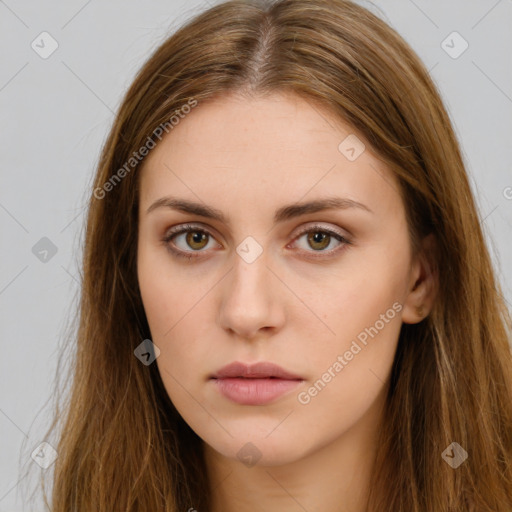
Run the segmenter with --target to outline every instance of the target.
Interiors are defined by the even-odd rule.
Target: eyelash
[[[196,258],[201,257],[202,250],[198,251],[184,251],[171,247],[171,240],[175,237],[183,233],[194,232],[204,233],[210,237],[214,238],[212,234],[207,230],[199,226],[191,224],[184,224],[167,232],[162,241],[169,251],[176,256],[187,259],[189,261]],[[310,258],[326,258],[345,249],[346,245],[351,245],[350,241],[336,231],[317,225],[309,226],[298,234],[293,241],[297,240],[304,235],[312,232],[328,234],[343,244],[342,245],[328,251],[320,251],[310,254]],[[304,251],[309,253],[312,251]]]

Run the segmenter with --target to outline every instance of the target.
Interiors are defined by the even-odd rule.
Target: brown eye
[[[331,236],[329,233],[318,231],[309,231],[307,239],[309,244],[312,249],[317,250],[322,250],[329,246],[331,240]]]
[[[220,246],[215,241],[214,237],[207,231],[194,225],[187,224],[172,228],[163,238],[162,241],[169,251],[178,256],[190,259],[201,256],[209,249]]]
[[[333,256],[352,243],[339,232],[332,229],[326,228],[320,225],[312,225],[302,230],[294,240],[293,245],[299,248],[301,253],[313,258],[329,257]]]
[[[186,242],[189,247],[194,250],[199,250],[204,248],[207,244],[209,235],[202,231],[188,231],[186,234]]]

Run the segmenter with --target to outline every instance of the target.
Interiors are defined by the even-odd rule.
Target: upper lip
[[[270,377],[292,380],[303,380],[303,378],[287,371],[275,364],[270,362],[259,362],[252,364],[247,364],[240,362],[233,362],[223,367],[210,377],[215,379],[230,378],[272,378]]]

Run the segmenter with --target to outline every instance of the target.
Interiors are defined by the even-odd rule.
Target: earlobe
[[[433,234],[429,234],[422,240],[422,248],[413,265],[411,284],[410,290],[404,304],[402,319],[403,323],[413,324],[418,323],[428,316],[433,306],[437,294],[438,284],[438,275],[436,270],[436,242]]]

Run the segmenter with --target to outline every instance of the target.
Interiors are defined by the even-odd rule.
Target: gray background
[[[34,465],[29,455],[41,442],[48,420],[47,400],[51,396],[59,349],[65,341],[65,329],[76,306],[81,243],[86,200],[99,152],[122,96],[148,54],[187,18],[208,6],[207,2],[154,0],[148,2],[126,1],[73,0],[66,2],[0,0],[0,33],[2,53],[0,72],[1,141],[0,224],[1,233],[0,306],[1,351],[0,362],[0,512],[43,509],[37,502],[27,506],[27,498],[21,493],[29,481],[19,470]],[[511,155],[512,125],[512,0],[441,1],[411,0],[376,1],[373,7],[367,2],[360,2],[381,16],[407,40],[424,61],[441,92],[459,138],[497,272],[509,306],[512,302],[512,187]],[[59,43],[56,51],[44,60],[30,45],[45,30]],[[37,258],[32,249],[44,236],[51,240],[58,252]],[[463,41],[448,35],[456,30],[470,46],[457,58],[452,58],[441,46],[450,45],[452,54],[461,50]]]

